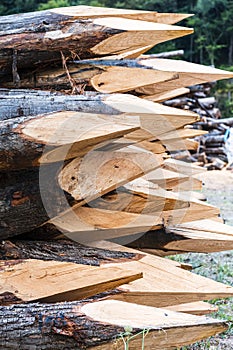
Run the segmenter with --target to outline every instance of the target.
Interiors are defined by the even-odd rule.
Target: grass
[[[219,282],[233,286],[233,251],[224,252],[208,254],[188,253],[170,257],[170,258],[179,262],[190,263],[193,267],[193,272],[206,277],[210,278]],[[208,350],[206,349],[215,350],[233,350],[233,298],[228,298],[226,299],[217,299],[209,301],[209,302],[218,306],[219,310],[211,315],[214,318],[223,319],[228,323],[229,327],[227,331],[219,336],[208,339],[186,347],[183,347],[179,350]]]

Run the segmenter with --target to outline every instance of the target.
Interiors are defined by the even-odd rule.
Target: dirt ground
[[[226,224],[233,226],[233,172],[226,170],[221,171],[207,171],[197,176],[203,181],[203,192],[207,198],[207,202],[220,208],[222,217],[225,221]],[[226,284],[233,286],[233,251],[229,251],[225,252],[208,254],[186,254],[182,256],[182,260],[192,264],[194,268],[193,272],[200,274]],[[225,300],[217,300],[213,302],[218,305],[219,309],[218,313],[214,314],[213,317],[225,319],[229,325],[229,330],[223,335],[215,337],[194,345],[188,347],[184,347],[183,349],[194,350],[204,350],[208,349],[213,350],[233,350],[233,298]]]

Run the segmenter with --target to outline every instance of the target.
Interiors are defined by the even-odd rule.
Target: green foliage
[[[38,7],[38,10],[44,10],[52,8],[65,7],[70,6],[70,2],[67,0],[49,0],[48,2],[44,4],[40,4]]]

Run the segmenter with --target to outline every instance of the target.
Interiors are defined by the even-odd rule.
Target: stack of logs
[[[214,96],[209,96],[213,83],[205,83],[207,84],[198,85],[187,88],[183,91],[185,94],[181,96],[176,96],[175,98],[164,101],[164,105],[183,109],[192,111],[199,114],[200,120],[192,125],[192,128],[209,132],[206,134],[195,137],[194,141],[198,141],[198,146],[188,152],[176,152],[173,154],[173,158],[196,162],[201,166],[203,166],[209,170],[222,170],[229,162],[225,145],[227,137],[228,129],[233,126],[233,118],[221,118],[221,113],[217,106],[217,102]]]
[[[191,266],[162,258],[167,255],[185,252],[211,252],[233,249],[233,229],[222,222],[218,209],[200,200],[201,181],[197,178],[204,169],[169,157],[176,150],[192,149],[197,143],[189,139],[206,133],[202,130],[186,128],[199,120],[198,114],[184,109],[170,108],[160,102],[186,92],[188,86],[233,77],[232,73],[181,61],[157,58],[143,54],[156,44],[192,33],[192,29],[173,25],[190,15],[79,6],[18,15],[0,17],[0,65],[1,69],[0,110],[0,278],[0,349],[68,349],[123,350],[126,343],[130,342],[130,349],[174,349],[224,331],[228,327],[224,321],[209,318],[205,316],[217,309],[202,300],[233,296],[233,288],[192,273]]]

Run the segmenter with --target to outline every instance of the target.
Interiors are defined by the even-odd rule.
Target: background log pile
[[[222,170],[229,162],[225,145],[228,129],[232,127],[233,123],[233,118],[221,118],[221,113],[217,106],[217,102],[215,97],[211,96],[211,89],[214,84],[208,83],[205,84],[189,87],[188,91],[183,91],[188,93],[181,96],[176,96],[176,98],[164,101],[165,105],[192,111],[199,114],[200,120],[191,126],[195,129],[207,131],[207,134],[195,137],[194,140],[198,142],[198,147],[195,149],[190,149],[190,153],[182,154],[178,152],[173,154],[174,158],[185,159],[189,161],[196,162],[201,166],[203,166],[209,170]]]
[[[226,322],[205,317],[216,309],[203,300],[233,296],[233,288],[193,274],[190,266],[165,259],[161,256],[185,252],[211,252],[233,249],[233,229],[222,222],[218,209],[201,201],[202,197],[195,190],[201,190],[201,182],[195,177],[204,169],[169,157],[171,153],[195,148],[198,143],[189,139],[207,133],[203,130],[186,128],[199,120],[198,114],[188,110],[193,108],[176,109],[160,103],[174,96],[187,92],[187,86],[233,77],[231,73],[186,62],[144,55],[147,50],[159,43],[192,33],[192,29],[173,25],[190,15],[84,7],[80,6],[0,18],[0,65],[1,69],[0,110],[0,281],[0,349],[88,349],[105,350],[124,349],[124,342],[129,341],[132,349],[175,349],[226,330]]]

